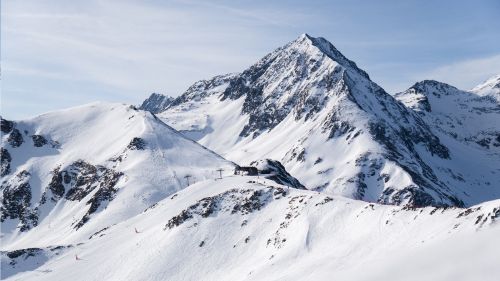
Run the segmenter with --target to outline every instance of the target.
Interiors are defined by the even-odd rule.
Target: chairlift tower
[[[223,169],[222,168],[218,168],[220,169],[215,170],[219,172],[219,178],[222,179],[222,173]]]
[[[190,185],[189,180],[190,177],[193,177],[191,175],[187,175],[183,178],[186,178],[187,184],[188,187]]]

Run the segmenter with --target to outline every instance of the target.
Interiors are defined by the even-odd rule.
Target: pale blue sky
[[[153,91],[177,96],[195,81],[219,74],[242,71],[267,53],[304,33],[328,39],[345,55],[367,71],[373,80],[390,92],[402,91],[421,79],[434,79],[449,83],[463,89],[468,89],[500,71],[500,1],[432,1],[428,0],[354,1],[139,1],[86,0],[82,1],[2,0],[1,11],[1,109],[3,117],[16,119],[30,117],[47,111],[99,100],[138,104]]]

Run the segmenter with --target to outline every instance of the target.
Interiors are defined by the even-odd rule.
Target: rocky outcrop
[[[155,114],[165,110],[171,104],[174,99],[173,97],[168,96],[157,93],[152,93],[147,99],[143,101],[142,105],[138,109],[149,111]]]
[[[15,123],[12,121],[11,121],[4,119],[0,116],[0,128],[2,132],[2,133],[7,134],[11,132],[14,127]]]
[[[204,218],[211,216],[217,216],[220,212],[244,215],[258,211],[273,200],[278,200],[289,194],[286,190],[280,187],[266,187],[268,188],[255,190],[253,189],[233,189],[214,196],[201,199],[197,202],[170,219],[165,226],[163,230],[175,228],[197,216]]]
[[[5,251],[0,251],[0,255],[2,263],[1,278],[3,280],[21,272],[35,270],[46,263],[50,257],[58,256],[69,249],[73,248],[73,245],[67,245],[63,246],[51,246],[44,248],[28,248]],[[46,270],[41,272],[47,272]]]
[[[100,206],[112,201],[117,190],[115,186],[119,180],[124,174],[99,165],[95,166],[81,160],[75,162],[62,171],[54,170],[52,179],[47,189],[51,191],[53,195],[52,200],[56,200],[67,190],[64,198],[71,201],[80,201],[91,195],[86,204],[90,206],[85,214],[74,226],[77,230],[90,220],[91,215],[97,211]],[[97,189],[98,191],[92,192]]]
[[[7,141],[11,146],[15,148],[21,146],[24,141],[23,137],[19,130],[14,128],[9,135]]]
[[[46,138],[41,135],[32,135],[32,139],[35,147],[41,147],[47,144],[48,142]]]
[[[8,219],[14,220],[15,219],[19,220],[18,228],[22,231],[25,231],[38,224],[38,217],[37,210],[31,206],[32,194],[31,188],[29,182],[31,175],[28,171],[23,170],[7,181],[3,182],[1,186],[2,194],[2,203],[0,207],[1,213],[1,223]]]
[[[134,137],[131,141],[127,147],[128,149],[133,150],[144,150],[146,147],[146,141],[143,139],[138,137]]]
[[[2,176],[2,177],[10,173],[10,167],[12,159],[10,154],[8,150],[2,147],[0,149],[0,176]]]
[[[42,194],[38,203],[38,198],[32,198],[32,193],[30,183],[31,174],[27,171],[23,170],[16,175],[3,182],[1,187],[2,193],[2,199],[1,210],[2,212],[1,221],[19,219],[18,227],[22,232],[30,229],[38,224],[39,212],[39,207],[50,202],[55,203],[62,199],[73,201],[80,201],[86,199],[86,205],[90,206],[85,214],[74,226],[77,230],[90,220],[92,214],[98,211],[99,207],[104,206],[109,202],[113,200],[114,196],[117,191],[116,184],[124,174],[102,166],[94,166],[82,160],[78,160],[64,169],[57,167],[52,171],[52,178]]]

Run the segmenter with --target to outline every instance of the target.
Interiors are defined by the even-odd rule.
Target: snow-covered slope
[[[2,247],[29,247],[42,244],[69,244],[89,236],[96,231],[134,216],[153,204],[186,187],[190,183],[219,176],[217,169],[221,168],[231,174],[234,164],[183,136],[146,111],[139,110],[132,106],[120,104],[96,103],[45,114],[32,119],[12,122],[2,119],[2,141],[1,218]]]
[[[460,90],[447,84],[430,80],[425,80],[415,84],[406,91],[396,94],[395,97],[407,106],[420,114],[428,124],[432,124],[432,128],[437,130],[441,134],[452,138],[461,142],[478,147],[486,148],[489,153],[494,153],[494,156],[500,159],[500,103],[488,96],[477,96],[476,94]]]
[[[278,160],[309,189],[335,194],[367,201],[417,206],[440,205],[468,206],[500,197],[498,171],[491,169],[482,170],[483,166],[495,164],[499,161],[485,161],[481,167],[456,169],[473,157],[474,153],[447,146],[420,115],[399,102],[370,80],[368,75],[345,57],[326,40],[305,35],[267,55],[254,65],[241,73],[215,77],[210,80],[197,82],[158,115],[167,123],[194,140],[235,162],[246,163],[266,158]]]
[[[493,201],[467,209],[451,208],[413,208],[373,204],[306,190],[290,189],[265,179],[253,177],[230,176],[219,180],[208,180],[194,184],[163,200],[145,212],[116,225],[100,231],[76,245],[57,247],[41,240],[28,250],[6,251],[2,252],[2,265],[10,276],[7,280],[258,280],[331,280],[333,275],[339,280],[374,280],[369,276],[385,276],[384,280],[442,280],[468,280],[472,276],[485,280],[495,280],[500,256],[499,229],[497,221],[500,217],[500,201]],[[463,239],[483,239],[472,243],[462,243]],[[422,270],[421,265],[433,266],[433,271]],[[401,268],[413,275],[409,277],[400,272]],[[461,267],[447,268],[457,264]]]
[[[475,93],[481,96],[491,96],[494,98],[499,102],[500,102],[500,74],[499,74],[490,78],[481,84],[475,87],[471,90],[471,92]]]
[[[156,93],[152,93],[147,99],[143,101],[143,102],[139,108],[140,109],[152,112],[152,113],[156,113],[160,112],[164,110],[171,104],[174,99],[173,97],[168,96]]]

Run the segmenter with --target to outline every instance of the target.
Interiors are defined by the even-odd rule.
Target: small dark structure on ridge
[[[245,175],[254,176],[258,175],[258,170],[256,167],[248,166],[244,167],[238,166],[236,166],[234,172],[235,175]]]

